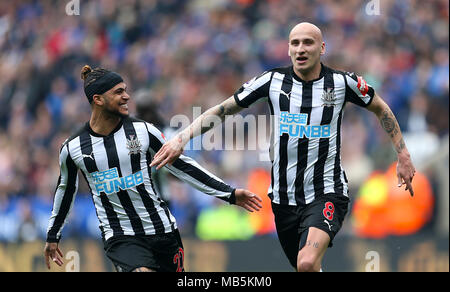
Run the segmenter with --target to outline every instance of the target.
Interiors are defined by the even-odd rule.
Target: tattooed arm
[[[409,190],[412,197],[414,193],[411,183],[414,176],[415,170],[411,160],[410,155],[404,142],[400,128],[396,118],[389,107],[376,93],[373,100],[367,109],[373,112],[378,118],[384,130],[390,137],[398,156],[397,172],[398,182],[398,186],[406,185],[405,190]]]
[[[158,166],[155,168],[159,169],[168,163],[170,164],[174,162],[181,154],[185,145],[193,138],[197,136],[205,133],[219,124],[213,122],[219,118],[223,123],[226,116],[235,114],[244,109],[237,104],[233,96],[232,96],[220,104],[211,108],[198,117],[192,124],[166,143],[163,146],[155,155],[150,166]]]

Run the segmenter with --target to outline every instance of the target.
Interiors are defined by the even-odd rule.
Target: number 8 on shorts
[[[326,202],[325,204],[325,208],[323,210],[323,214],[326,219],[330,221],[334,220],[333,219],[333,215],[335,210],[334,205],[332,202]]]

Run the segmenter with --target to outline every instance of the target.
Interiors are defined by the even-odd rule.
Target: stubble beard
[[[110,103],[107,103],[105,108],[104,111],[109,115],[114,117],[125,118],[129,116],[129,113],[125,114],[121,113],[119,109],[111,109],[110,107]]]

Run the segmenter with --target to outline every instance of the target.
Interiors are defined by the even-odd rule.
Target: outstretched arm
[[[181,154],[185,145],[193,138],[197,136],[205,133],[213,128],[217,123],[211,123],[211,119],[218,117],[224,122],[226,115],[233,115],[244,109],[236,103],[235,98],[232,96],[220,104],[211,108],[198,117],[192,124],[177,135],[164,144],[162,148],[155,155],[150,165],[151,167],[156,166],[156,169],[159,169],[167,164],[167,163],[172,164]]]
[[[171,164],[165,166],[172,174],[205,194],[211,195],[228,202],[239,206],[250,212],[257,211],[262,207],[260,203],[262,201],[260,197],[244,189],[235,189],[225,183],[220,179],[201,166],[193,159],[183,155],[181,155]],[[151,154],[154,154],[162,148],[164,142],[161,132],[153,126],[148,124],[148,129],[150,144],[149,150]]]
[[[370,105],[368,105],[367,109],[373,112],[377,116],[380,121],[381,125],[385,131],[390,137],[398,156],[397,172],[398,182],[398,186],[406,185],[405,190],[409,190],[412,197],[414,193],[411,183],[415,173],[415,169],[411,159],[410,155],[406,146],[397,120],[389,107],[376,93]]]

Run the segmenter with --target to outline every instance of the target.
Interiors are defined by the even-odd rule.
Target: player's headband
[[[118,74],[114,72],[109,72],[104,75],[87,86],[85,87],[84,91],[90,103],[92,103],[93,99],[93,95],[98,94],[102,94],[104,93],[123,81],[122,77]]]

